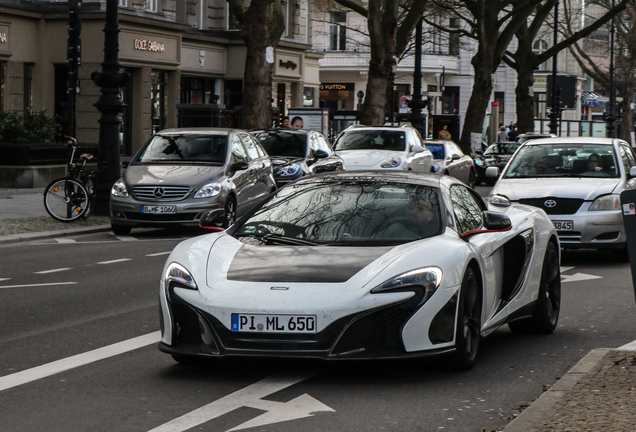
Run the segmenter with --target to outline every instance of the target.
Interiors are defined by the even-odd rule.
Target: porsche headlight
[[[279,176],[287,177],[296,175],[299,173],[301,168],[299,164],[293,164],[288,166],[287,166],[280,169],[276,172],[276,175]]]
[[[395,168],[399,166],[402,162],[402,161],[401,157],[397,156],[390,159],[381,164],[382,169],[383,168]]]
[[[601,196],[595,199],[591,206],[590,205],[589,211],[595,211],[620,210],[620,200],[619,195],[607,195]]]
[[[372,289],[370,293],[380,293],[416,285],[423,286],[426,291],[426,297],[430,297],[435,292],[442,280],[442,270],[436,267],[428,267],[410,271],[390,279]]]
[[[127,191],[127,188],[123,180],[120,179],[114,183],[111,189],[111,195],[119,197],[129,197],[129,195]]]
[[[505,196],[497,194],[496,195],[488,196],[486,200],[492,204],[498,206],[510,206],[511,204],[510,200]]]
[[[210,198],[219,195],[222,189],[221,185],[217,183],[212,183],[204,186],[199,189],[196,193],[194,197],[195,199],[206,198]]]
[[[195,290],[199,290],[193,277],[187,269],[181,265],[176,263],[170,263],[167,268],[164,277],[164,284],[167,288],[172,281],[179,284],[181,288],[187,288]]]

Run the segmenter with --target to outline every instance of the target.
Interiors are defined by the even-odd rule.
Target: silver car
[[[620,194],[623,190],[636,188],[636,179],[630,175],[630,169],[636,165],[636,158],[629,144],[621,139],[577,137],[573,138],[555,138],[531,140],[523,144],[509,162],[487,198],[492,204],[507,205],[519,203],[540,207],[548,214],[558,233],[561,247],[568,248],[614,249],[618,258],[626,259],[626,239],[620,204]],[[486,174],[491,177],[498,175],[498,167],[489,167]]]
[[[464,153],[458,145],[452,141],[448,140],[427,140],[425,143],[426,148],[432,152],[433,156],[433,171],[439,174],[449,175],[456,178],[465,183],[471,188],[475,188],[476,176],[475,165],[472,158]]]
[[[255,138],[246,131],[235,129],[209,128],[189,128],[185,129],[167,129],[156,134],[138,152],[127,167],[124,176],[114,184],[111,192],[110,207],[111,226],[115,234],[128,234],[132,227],[154,227],[178,224],[187,225],[198,225],[201,215],[208,210],[225,209],[224,227],[233,224],[237,217],[259,203],[276,189],[270,158]]]

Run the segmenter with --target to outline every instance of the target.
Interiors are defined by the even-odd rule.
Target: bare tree
[[[361,123],[371,125],[380,125],[384,124],[389,102],[388,98],[391,93],[391,88],[396,61],[407,49],[414,29],[422,15],[423,11],[427,4],[427,0],[368,0],[368,8],[354,0],[333,0],[337,3],[358,13],[367,19],[370,49],[370,58],[366,94],[361,117]]]
[[[266,128],[272,125],[271,111],[272,85],[274,65],[274,50],[280,40],[285,28],[284,16],[280,0],[252,0],[246,9],[242,0],[227,0],[230,10],[242,27],[242,34],[247,50],[245,65],[243,93],[250,96],[243,99],[241,118],[241,128]]]
[[[630,2],[622,13],[615,18],[616,38],[614,51],[616,58],[616,67],[615,80],[617,93],[623,100],[618,104],[622,114],[621,138],[631,143],[631,134],[634,130],[634,112],[632,104],[636,87],[636,76],[634,72],[636,68],[636,27],[633,22],[636,18],[636,6]],[[609,71],[606,63],[594,59],[591,54],[586,52],[577,42],[569,47],[571,53],[585,72],[609,92]],[[605,41],[604,57],[609,57],[609,42]],[[569,26],[567,32],[571,33]]]
[[[519,132],[532,132],[534,128],[534,96],[529,92],[533,84],[534,71],[542,64],[562,50],[568,47],[597,30],[626,7],[627,0],[623,0],[604,14],[593,20],[587,19],[591,24],[584,27],[575,32],[568,32],[567,37],[543,52],[534,52],[533,46],[541,32],[552,33],[554,18],[553,14],[550,29],[546,32],[546,21],[554,8],[556,0],[548,0],[537,7],[536,12],[532,14],[527,21],[521,25],[515,34],[517,39],[517,50],[513,53],[507,52],[503,59],[506,64],[517,71],[516,103],[517,121]],[[581,22],[580,17],[575,17],[566,13],[561,22],[570,29],[573,22]],[[563,3],[567,13],[567,2]]]

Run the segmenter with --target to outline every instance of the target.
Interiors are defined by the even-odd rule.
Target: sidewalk
[[[505,427],[503,432],[568,432],[572,431],[611,432],[633,431],[636,427],[636,341],[617,349],[596,349],[592,351]],[[57,222],[46,213],[43,204],[43,189],[12,189],[0,188],[0,245],[4,244],[111,230],[107,217],[96,216],[70,223]]]
[[[69,223],[59,222],[50,217],[44,208],[43,199],[44,188],[28,189],[0,188],[0,245],[19,242],[36,240],[45,238],[60,237],[82,233],[98,232],[110,230],[110,225],[107,217],[94,215],[87,219],[82,219]]]

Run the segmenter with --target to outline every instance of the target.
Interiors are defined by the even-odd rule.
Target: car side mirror
[[[634,167],[631,167],[629,172],[629,176],[633,178],[636,177],[636,166],[632,166]]]
[[[203,228],[210,229],[216,231],[221,231],[225,230],[219,225],[222,225],[225,220],[225,209],[216,209],[204,212],[201,216],[199,220],[199,226]]]
[[[320,149],[313,151],[313,155],[315,159],[321,159],[326,158],[330,155],[329,154],[327,151]]]
[[[232,173],[243,170],[247,170],[249,168],[249,164],[246,162],[236,162],[236,163],[231,164],[229,168]]]
[[[128,160],[124,160],[122,161],[121,162],[121,167],[125,169],[130,165],[130,161]]]
[[[461,156],[457,154],[452,154],[451,156],[451,160],[457,160],[461,158]]]
[[[491,178],[498,178],[500,174],[499,169],[499,167],[487,167],[485,173],[486,177]]]
[[[510,229],[512,226],[511,222],[508,216],[502,213],[490,211],[487,210],[482,212],[483,221],[485,229],[489,230],[498,231],[504,231]]]
[[[425,148],[418,144],[413,144],[411,147],[411,152],[416,153],[423,152]]]

